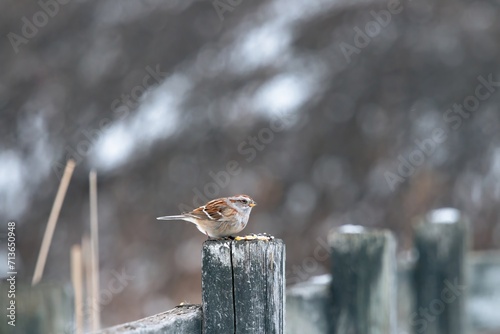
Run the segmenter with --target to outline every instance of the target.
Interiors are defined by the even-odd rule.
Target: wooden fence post
[[[239,241],[223,240],[208,240],[203,244],[202,265],[203,334],[233,333],[237,334],[248,333],[254,333],[265,334],[269,333],[284,334],[284,314],[285,284],[284,275],[285,245],[280,239],[268,240],[243,240]]]
[[[311,278],[307,281],[297,284],[287,289],[286,300],[286,328],[287,334],[325,334],[329,333],[329,322],[331,318],[330,310],[331,302],[330,293],[331,277],[328,273],[324,275],[316,276]]]
[[[457,209],[445,208],[433,211],[415,228],[415,246],[418,256],[414,272],[414,284],[416,296],[416,309],[409,320],[414,333],[439,334],[460,334],[465,332],[465,259],[468,246],[468,224]]]
[[[395,240],[390,231],[366,229],[360,226],[346,225],[332,231],[329,237],[329,242],[331,247],[332,279],[331,287],[332,317],[329,333],[386,334],[396,332],[396,292]]]

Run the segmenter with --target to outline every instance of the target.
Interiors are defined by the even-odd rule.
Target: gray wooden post
[[[331,301],[330,292],[331,276],[328,274],[325,275],[312,277],[308,281],[302,282],[288,288],[286,298],[286,334],[325,334],[329,333],[329,323],[331,316],[329,313]]]
[[[329,237],[331,249],[332,281],[331,286],[332,318],[329,333],[384,334],[396,332],[396,292],[395,240],[390,231],[365,229],[359,226],[346,225],[332,231]]]
[[[257,240],[248,241],[208,240],[203,244],[202,265],[203,334],[236,333],[234,334],[253,333],[265,334],[269,333],[284,334],[284,288],[285,284],[284,277],[285,246],[281,240],[274,239],[269,241]]]
[[[465,332],[465,259],[468,246],[468,224],[457,209],[448,208],[431,211],[421,223],[416,226],[415,233],[415,247],[418,254],[418,258],[414,273],[414,283],[416,298],[416,307],[409,320],[414,333],[439,334],[460,334]]]

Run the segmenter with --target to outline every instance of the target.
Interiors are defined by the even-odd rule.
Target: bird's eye
[[[242,203],[247,204],[248,204],[248,200],[246,199],[242,199]]]

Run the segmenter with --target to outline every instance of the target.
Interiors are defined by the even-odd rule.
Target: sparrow
[[[257,204],[254,200],[248,196],[243,194],[234,196],[215,199],[210,201],[204,205],[197,208],[192,211],[178,215],[158,217],[157,220],[183,220],[195,224],[199,231],[211,238],[220,238],[229,237],[243,230],[246,226],[248,222],[251,210]]]

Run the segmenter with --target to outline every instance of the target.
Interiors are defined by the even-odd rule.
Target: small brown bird
[[[215,199],[192,211],[178,215],[158,217],[157,220],[184,220],[195,224],[198,229],[209,237],[216,238],[228,237],[243,230],[247,224],[251,210],[256,204],[253,199],[246,195],[238,195],[234,196]]]

